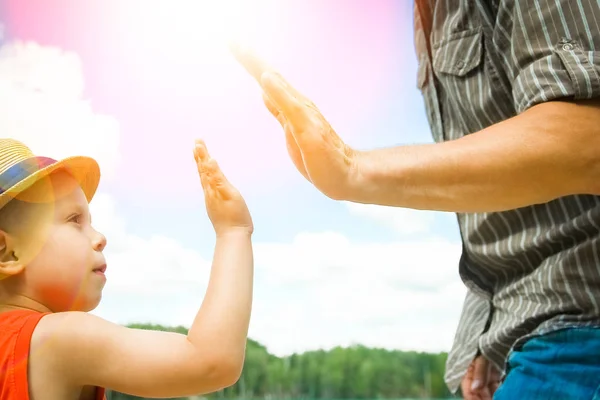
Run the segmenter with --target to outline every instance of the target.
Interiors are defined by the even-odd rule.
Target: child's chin
[[[90,312],[94,310],[99,306],[102,296],[101,292],[97,299],[95,299],[87,304],[86,305],[82,311],[86,312]]]
[[[72,309],[68,311],[88,312],[92,311],[96,309],[100,303],[102,296],[101,291],[97,296],[89,297],[84,299],[80,299],[77,303],[73,305]]]

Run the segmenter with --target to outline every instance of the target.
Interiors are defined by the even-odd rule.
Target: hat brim
[[[65,171],[71,175],[78,182],[89,204],[93,198],[99,185],[100,177],[100,169],[98,163],[92,158],[81,156],[76,156],[63,159],[56,162],[35,172],[8,189],[0,195],[0,208],[4,207],[9,201],[19,197],[19,195],[40,180],[60,170]]]

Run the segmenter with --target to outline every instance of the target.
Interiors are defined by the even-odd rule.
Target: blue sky
[[[278,354],[357,343],[380,347],[434,351],[449,350],[465,291],[456,269],[461,247],[455,215],[330,201],[304,180],[288,159],[281,129],[262,105],[258,88],[233,60],[222,57],[215,68],[218,48],[204,61],[188,40],[197,26],[192,23],[185,36],[172,25],[147,28],[126,17],[146,12],[118,2],[94,2],[67,10],[63,1],[50,1],[43,10],[26,11],[28,1],[0,1],[4,35],[0,52],[0,106],[6,111],[0,118],[0,129],[31,146],[34,151],[58,158],[75,153],[97,157],[105,174],[97,197],[91,204],[97,226],[107,235],[108,281],[102,304],[94,313],[117,323],[144,322],[190,325],[206,287],[214,239],[191,156],[192,137],[206,137],[209,148],[227,174],[245,196],[255,222],[256,288],[250,335]],[[267,26],[258,46],[300,90],[313,99],[338,132],[351,145],[363,149],[431,141],[422,99],[416,87],[416,63],[412,27],[412,3],[382,0],[376,4],[357,0],[340,5],[290,0],[284,6],[297,11],[279,14],[283,20]],[[295,34],[306,18],[317,26],[307,35]],[[343,10],[346,19],[327,20]],[[281,29],[281,41],[271,35]]]

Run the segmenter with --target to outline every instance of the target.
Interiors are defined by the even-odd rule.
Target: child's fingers
[[[218,166],[217,162],[213,159],[209,159],[206,164],[206,167],[208,179],[211,189],[216,190],[223,184],[223,177]]]
[[[205,195],[208,195],[212,189],[211,179],[210,178],[211,172],[211,168],[209,167],[210,159],[205,145],[201,140],[197,140],[194,149],[194,157],[197,164],[197,168],[203,190],[205,191]]]
[[[234,190],[228,180],[219,167],[217,162],[213,159],[211,159],[208,164],[209,175],[212,189],[216,191],[220,196],[221,198],[226,200],[231,198],[234,192]]]
[[[197,162],[201,161],[204,162],[208,160],[209,156],[208,151],[205,144],[203,140],[199,139],[198,138],[195,142],[194,154]]]
[[[235,190],[231,185],[221,170],[216,160],[210,157],[206,146],[202,140],[197,140],[194,151],[194,156],[196,160],[201,181],[206,196],[217,196],[223,199],[229,199],[235,194]]]

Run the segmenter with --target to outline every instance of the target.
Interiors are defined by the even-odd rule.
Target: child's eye
[[[77,224],[80,224],[81,220],[81,216],[80,214],[76,214],[72,216],[68,219],[68,222],[73,222]]]

